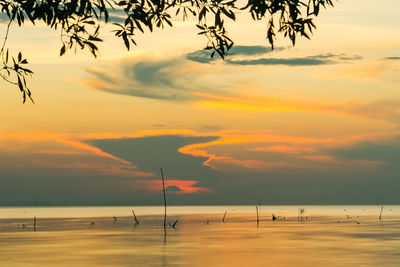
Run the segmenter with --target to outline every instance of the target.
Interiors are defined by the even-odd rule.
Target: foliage
[[[23,94],[24,102],[27,96],[32,100],[30,91],[26,86],[26,78],[33,73],[20,65],[28,63],[19,52],[17,59],[12,58],[13,64],[8,66],[8,51],[5,47],[9,29],[12,23],[16,23],[21,26],[28,21],[34,24],[42,22],[51,28],[60,31],[60,37],[62,45],[60,51],[61,56],[69,50],[88,49],[96,57],[98,53],[97,43],[103,40],[99,38],[100,28],[107,23],[113,23],[115,36],[120,37],[128,50],[136,43],[134,35],[138,32],[152,31],[156,28],[173,27],[173,18],[182,16],[184,21],[190,17],[194,18],[200,35],[205,36],[207,43],[205,49],[211,50],[211,57],[217,54],[223,59],[235,42],[229,38],[225,24],[226,20],[236,21],[236,13],[243,11],[249,12],[253,20],[266,20],[266,39],[273,48],[276,34],[280,33],[291,40],[294,46],[298,35],[309,39],[316,26],[312,21],[319,13],[320,9],[333,5],[333,0],[250,0],[246,3],[236,0],[123,0],[119,1],[99,0],[0,0],[0,7],[2,14],[7,16],[9,23],[0,54],[3,60],[3,67],[0,71],[2,79],[17,85]],[[112,18],[116,15],[122,18],[123,22],[117,22]],[[17,78],[13,81],[13,74]]]

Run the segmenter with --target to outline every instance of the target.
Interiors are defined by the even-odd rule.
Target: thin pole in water
[[[166,231],[166,226],[167,214],[167,210],[166,195],[165,184],[163,170],[161,166],[160,168],[162,180],[163,191],[164,203],[164,231]]]
[[[36,215],[34,218],[34,231],[36,231]]]
[[[383,204],[381,207],[379,219],[380,221],[382,218]]]
[[[258,205],[256,205],[257,221],[257,228],[259,225],[259,212]]]

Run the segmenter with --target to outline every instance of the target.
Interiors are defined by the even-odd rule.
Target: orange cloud
[[[250,149],[248,150],[253,151],[267,151],[292,154],[297,154],[307,152],[312,152],[316,150],[314,148],[306,147],[296,147],[284,145],[272,145],[274,146],[258,147]]]
[[[209,192],[213,192],[211,189],[203,187],[196,187],[194,186],[200,182],[193,180],[169,180],[169,179],[165,181],[165,185],[168,191],[168,186],[169,187],[177,187],[178,191],[169,191],[167,193],[186,194],[191,194]],[[161,180],[143,180],[139,181],[134,181],[130,182],[136,190],[145,190],[151,192],[158,192],[162,190],[162,184]]]
[[[33,154],[47,155],[48,162],[36,160],[36,164],[56,168],[79,168],[89,170],[93,173],[113,174],[128,177],[154,176],[156,174],[140,171],[133,163],[105,152],[98,148],[86,143],[84,140],[114,139],[169,135],[192,136],[215,136],[220,138],[215,140],[187,145],[177,149],[180,153],[192,156],[205,158],[203,165],[222,172],[241,171],[288,171],[333,168],[341,169],[351,167],[352,162],[358,165],[368,165],[374,167],[379,166],[379,162],[356,161],[351,160],[343,161],[332,156],[318,154],[323,149],[327,149],[355,144],[361,141],[374,140],[391,137],[400,133],[366,133],[356,136],[333,137],[317,138],[298,136],[288,136],[276,134],[268,130],[242,130],[238,131],[228,130],[205,133],[198,133],[194,131],[182,129],[171,129],[169,130],[157,130],[143,131],[131,134],[121,133],[94,133],[84,134],[62,133],[53,133],[34,131],[15,133],[8,132],[1,134],[0,149],[7,149],[6,143],[13,142],[25,144],[19,147],[20,151],[28,151]],[[287,154],[287,158],[271,158],[262,155],[263,151]],[[48,155],[70,157],[69,162],[57,161]],[[41,144],[45,142],[51,142],[47,147],[31,146],[34,142]],[[82,162],[73,158],[85,155],[94,159],[86,159]],[[255,154],[251,155],[252,150]]]
[[[338,105],[322,103],[318,103],[299,101],[293,101],[283,100],[277,97],[271,97],[259,95],[246,95],[224,96],[200,92],[195,92],[194,95],[199,97],[200,99],[193,102],[193,106],[203,108],[205,108],[239,110],[253,111],[276,112],[323,112],[337,115],[356,116],[350,113],[349,113],[342,109]]]
[[[317,102],[306,101],[298,99],[296,100],[284,99],[262,95],[240,95],[228,96],[199,92],[192,93],[199,99],[192,102],[193,107],[219,112],[218,114],[225,115],[219,111],[241,111],[242,114],[244,111],[251,112],[298,112],[319,113],[363,119],[371,119],[398,122],[398,117],[400,116],[400,112],[397,107],[400,105],[400,99],[381,100],[373,102],[365,102],[358,100],[352,100],[341,103]],[[249,116],[248,112],[245,116]]]
[[[114,134],[81,134],[59,133],[53,133],[38,131],[29,131],[16,133],[10,132],[6,132],[0,135],[0,150],[7,151],[22,152],[24,156],[24,160],[20,159],[16,164],[40,168],[62,169],[66,172],[72,172],[85,170],[92,175],[117,175],[127,177],[143,177],[154,176],[154,174],[149,172],[140,171],[130,162],[105,152],[98,148],[84,142],[87,138],[96,136],[97,139],[108,138],[117,138],[126,135]],[[9,142],[13,142],[11,147]]]
[[[369,168],[375,168],[383,164],[379,162],[360,160],[342,160],[332,156],[315,154],[322,149],[331,149],[336,147],[347,146],[363,141],[392,137],[400,133],[367,133],[363,135],[332,138],[316,138],[293,136],[286,136],[273,134],[269,131],[236,131],[221,131],[213,134],[221,137],[217,140],[201,143],[192,144],[179,148],[179,152],[196,157],[205,157],[204,165],[216,170],[225,172],[248,171],[285,171],[303,170],[342,169],[351,167],[351,163],[361,167],[363,165]],[[233,155],[228,153],[231,146],[239,146],[242,151],[269,151],[294,155],[286,160],[276,160],[265,158],[263,160],[252,158],[244,158],[236,149]],[[257,146],[256,148],[248,149],[249,144],[264,144],[270,144],[277,143],[277,145]],[[210,152],[215,150],[220,151],[226,151],[223,154]],[[282,145],[283,143],[292,145]]]
[[[55,150],[39,150],[32,153],[38,154],[42,154],[65,155],[71,155],[84,154],[84,152],[76,151],[71,151]]]
[[[27,162],[21,162],[19,167],[26,167],[30,166],[44,168],[50,170],[50,169],[55,170],[60,173],[66,174],[87,175],[95,176],[102,175],[111,175],[123,177],[152,177],[155,175],[150,172],[146,172],[138,170],[136,166],[132,166],[121,164],[110,163],[102,162],[96,162],[96,158],[82,162],[72,158],[64,158],[64,162],[53,161],[46,159],[31,159]]]

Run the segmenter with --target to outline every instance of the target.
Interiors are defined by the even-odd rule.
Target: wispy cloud
[[[388,57],[385,57],[386,60],[400,60],[400,57],[398,56],[392,56]]]
[[[246,59],[242,60],[230,59],[228,58],[226,61],[227,64],[242,65],[275,65],[298,66],[311,66],[320,65],[337,64],[344,63],[356,60],[360,60],[362,58],[359,56],[350,56],[343,54],[318,54],[320,55],[302,57],[292,58],[266,58]]]
[[[209,63],[218,61],[222,63],[236,65],[275,65],[298,66],[308,66],[321,65],[347,63],[353,61],[362,59],[362,57],[357,55],[337,54],[330,53],[301,57],[295,57],[281,58],[266,56],[276,51],[281,51],[286,48],[280,47],[276,48],[273,50],[263,46],[233,46],[225,60],[220,60],[218,57],[210,58],[210,51],[200,50],[185,55],[187,59],[200,63]]]
[[[205,98],[198,92],[216,95],[234,95],[233,88],[238,88],[250,85],[242,80],[252,79],[251,73],[244,74],[234,66],[242,65],[275,65],[308,66],[326,64],[332,64],[348,62],[360,59],[360,56],[350,56],[343,54],[334,54],[330,53],[296,58],[282,58],[264,57],[264,55],[273,53],[269,48],[261,46],[237,46],[232,49],[231,53],[225,61],[221,61],[222,64],[201,64],[211,62],[208,51],[200,50],[186,55],[186,59],[182,57],[169,58],[149,57],[137,57],[126,59],[120,62],[112,62],[94,67],[87,67],[86,72],[90,76],[83,82],[87,87],[111,93],[168,101],[189,102]],[[237,70],[241,73],[233,78],[232,76]],[[277,48],[276,50],[284,50],[284,48]],[[217,81],[215,75],[219,76]],[[227,70],[228,65],[231,69]]]
[[[371,101],[353,100],[340,103],[325,101],[304,100],[295,98],[291,99],[266,95],[259,95],[248,93],[244,94],[239,92],[247,92],[249,85],[248,81],[239,81],[232,77],[232,73],[236,72],[234,64],[242,65],[277,64],[283,63],[297,65],[330,64],[347,62],[360,59],[360,56],[350,56],[343,54],[327,54],[297,58],[276,59],[258,57],[271,52],[264,47],[256,46],[248,47],[239,45],[232,53],[231,58],[226,60],[226,64],[201,64],[208,52],[202,50],[189,54],[190,60],[179,58],[165,59],[155,58],[133,58],[124,60],[116,65],[108,64],[95,68],[87,68],[87,72],[92,77],[84,82],[88,87],[112,93],[168,101],[172,101],[190,104],[192,107],[210,110],[230,110],[246,111],[247,116],[253,112],[294,112],[322,113],[355,118],[381,120],[399,123],[400,114],[397,107],[400,103],[400,99],[384,99]],[[251,73],[241,74],[237,77],[252,78]],[[219,78],[217,82],[214,76],[224,77],[228,71],[230,79]],[[240,59],[251,55],[252,59]],[[230,68],[227,72],[224,67]]]
[[[182,71],[182,61],[177,59],[166,60],[142,59],[136,59],[138,60],[126,61],[117,67],[106,65],[101,68],[94,68],[90,67],[86,68],[87,73],[93,77],[85,81],[87,87],[112,93],[147,98],[171,101],[181,101],[188,100],[192,98],[190,94],[191,88],[190,84]]]
[[[263,55],[269,53],[273,51],[280,51],[286,49],[282,47],[278,47],[273,50],[266,46],[242,46],[239,45],[232,47],[228,54],[228,58],[239,56],[254,56]],[[210,50],[197,50],[186,55],[186,58],[193,61],[201,63],[208,63],[216,61],[223,61],[217,56],[211,58],[211,54]]]

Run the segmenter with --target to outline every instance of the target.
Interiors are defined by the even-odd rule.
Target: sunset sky
[[[108,26],[102,29],[103,40],[98,59],[93,58],[88,51],[68,51],[65,56],[59,58],[59,33],[40,25],[11,26],[8,44],[12,52],[22,51],[28,59],[35,74],[29,82],[36,104],[22,104],[19,89],[2,82],[0,93],[0,205],[74,205],[161,204],[159,167],[163,167],[167,179],[168,197],[172,204],[254,204],[259,200],[264,204],[355,204],[400,203],[400,2],[396,0],[379,1],[341,0],[335,7],[322,11],[316,21],[317,28],[311,40],[299,39],[294,48],[280,36],[276,41],[276,49],[272,51],[266,41],[266,22],[253,22],[246,13],[238,14],[238,21],[227,26],[235,45],[226,60],[210,59],[209,52],[202,51],[207,41],[196,33],[195,21],[175,20],[173,28],[137,35],[138,46],[129,51],[125,49],[122,40],[113,37]],[[6,26],[2,21],[0,30],[3,38]]]

